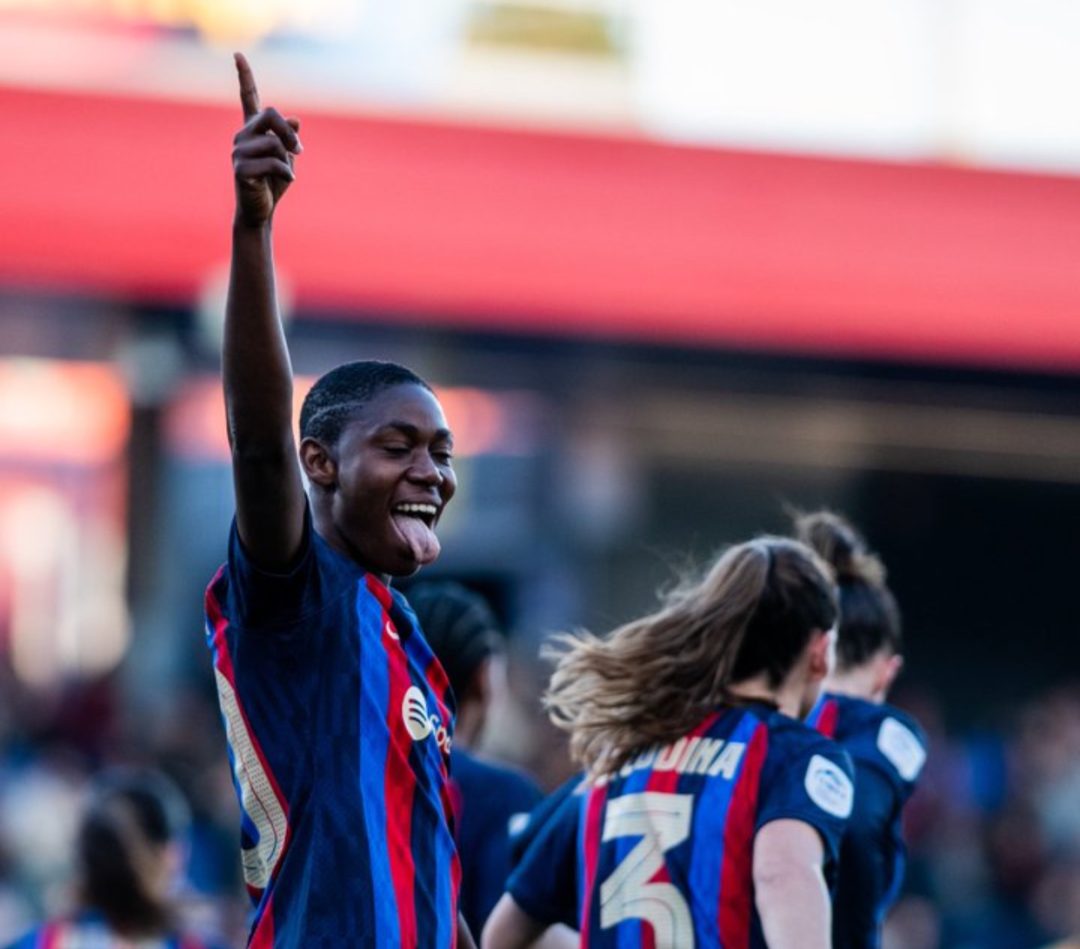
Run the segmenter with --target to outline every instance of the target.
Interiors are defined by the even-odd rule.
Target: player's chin
[[[406,544],[398,544],[395,548],[392,556],[388,557],[382,571],[392,577],[402,579],[415,575],[425,564],[416,558],[411,548]]]
[[[393,568],[386,571],[390,576],[396,579],[404,579],[413,576],[420,571],[422,564],[411,558],[411,565],[395,565]]]

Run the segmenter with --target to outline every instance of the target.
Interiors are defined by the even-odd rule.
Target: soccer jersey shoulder
[[[913,791],[927,759],[927,740],[925,734],[913,717],[896,707],[847,696],[825,695],[812,715],[812,723],[823,733],[832,735],[852,756],[858,763],[872,766],[884,774],[905,797]]]
[[[850,816],[854,797],[853,768],[849,755],[836,743],[799,721],[773,711],[765,720],[768,730],[768,752],[762,772],[763,786],[772,788],[766,807],[781,807],[793,813],[781,815],[797,817],[802,813],[817,818],[810,821],[816,826],[822,818],[827,818],[831,829]]]
[[[209,617],[221,614],[233,627],[285,634],[310,625],[328,603],[352,590],[365,572],[361,567],[333,549],[313,528],[310,509],[306,509],[301,544],[293,562],[287,570],[277,572],[264,570],[251,560],[241,541],[235,520],[230,529],[226,562],[210,582],[206,592],[206,610]]]

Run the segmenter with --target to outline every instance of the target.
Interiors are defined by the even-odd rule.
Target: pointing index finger
[[[234,56],[239,81],[241,102],[245,121],[251,118],[260,112],[260,105],[259,96],[252,70],[245,56],[237,51]]]

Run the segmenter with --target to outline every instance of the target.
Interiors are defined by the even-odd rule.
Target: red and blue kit
[[[582,946],[618,949],[673,947],[680,949],[764,949],[765,944],[754,900],[752,857],[755,834],[767,823],[780,819],[800,820],[817,829],[824,843],[826,877],[831,877],[853,796],[851,761],[843,751],[811,729],[763,704],[717,710],[687,735],[666,746],[648,749],[630,760],[615,776],[572,793],[536,836],[511,879],[507,889],[526,913],[545,923],[563,922],[580,930]]]
[[[853,812],[841,845],[841,856],[834,908],[834,946],[838,949],[877,949],[881,942],[881,929],[886,913],[898,895],[904,876],[906,852],[901,833],[901,814],[916,785],[927,756],[925,735],[913,718],[896,708],[853,697],[825,694],[807,720],[810,725],[837,742],[852,756],[856,772],[856,788]]]
[[[460,868],[453,837],[448,767],[453,721],[449,685],[444,672],[425,641],[404,598],[332,548],[312,529],[308,512],[301,551],[294,567],[285,575],[263,572],[246,557],[234,523],[226,562],[206,593],[207,632],[241,814],[241,843],[244,878],[256,909],[248,945],[260,949],[313,949],[346,946],[455,947]]]

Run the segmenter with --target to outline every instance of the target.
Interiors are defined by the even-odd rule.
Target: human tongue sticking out
[[[393,520],[398,530],[410,547],[416,561],[421,565],[429,564],[437,558],[441,550],[441,546],[433,530],[424,521],[417,517],[404,514],[393,514]]]

